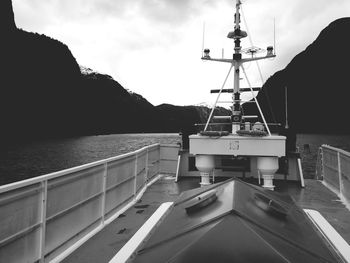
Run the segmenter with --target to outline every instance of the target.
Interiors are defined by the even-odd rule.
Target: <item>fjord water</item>
[[[7,184],[13,182],[38,176],[100,160],[137,150],[145,146],[157,143],[166,144],[175,144],[181,142],[181,137],[177,134],[115,134],[109,135],[88,136],[62,139],[55,139],[38,141],[10,146],[5,149],[0,149],[0,185]]]
[[[10,146],[9,147],[0,149],[0,185],[9,183],[41,175],[107,158],[136,150],[144,146],[156,143],[167,144],[175,144],[181,142],[181,137],[177,134],[115,134],[113,135],[85,136],[65,139],[45,140]],[[315,167],[319,145],[326,144],[346,150],[350,151],[350,135],[327,135],[305,134],[298,134],[297,139],[297,146],[299,147],[302,159],[304,175],[307,178],[313,178],[315,174]]]

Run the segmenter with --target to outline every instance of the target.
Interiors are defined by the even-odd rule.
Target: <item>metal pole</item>
[[[299,158],[297,158],[298,165],[300,177],[301,183],[301,187],[303,187],[304,189],[305,185],[303,174],[301,162],[301,159]]]
[[[257,100],[255,94],[254,96],[254,92],[248,79],[247,75],[243,66],[242,64],[241,67],[242,68],[247,81],[255,102],[258,108],[260,114],[263,120],[265,126],[268,132],[269,136],[271,136],[271,133],[266,121],[259,104]]]
[[[338,170],[339,182],[339,190],[340,196],[342,196],[342,192],[343,192],[342,188],[343,188],[342,180],[342,176],[341,163],[340,153],[341,152],[337,151],[337,166]]]
[[[206,124],[204,130],[205,131],[207,130],[208,126],[214,111],[217,103],[221,94],[222,91],[230,74],[231,70],[233,66],[233,64],[231,64],[231,66],[226,77],[222,86],[220,90],[216,100],[213,106],[209,116]]]
[[[178,178],[180,170],[181,155],[181,153],[179,153],[178,158],[176,171],[175,182],[178,182]]]
[[[236,134],[236,131],[240,130],[241,115],[240,102],[240,65],[241,65],[240,61],[241,59],[240,54],[241,49],[240,40],[241,36],[240,35],[236,35],[235,37],[234,35],[234,41],[235,45],[234,50],[235,54],[234,55],[234,75],[232,99],[233,103],[232,110],[232,134]],[[241,3],[240,0],[236,0],[235,26],[235,31],[239,31],[240,29],[240,11],[239,13]]]
[[[40,263],[44,263],[45,261],[45,253],[46,233],[46,220],[47,200],[47,189],[48,184],[47,180],[44,180],[41,184],[42,188],[41,201],[41,221],[40,240],[40,245],[39,249],[40,257],[39,261]]]
[[[149,164],[149,159],[148,161],[149,157],[149,153],[148,153],[149,151],[147,147],[146,152],[146,156],[145,171],[145,182],[148,182],[148,174],[149,166],[148,168]]]
[[[203,55],[204,48],[205,34],[205,22],[203,22],[203,27],[202,42],[202,50],[201,55],[203,59],[204,53]]]
[[[285,128],[287,129],[289,128],[288,119],[288,103],[287,90],[287,86],[285,86],[285,109],[286,119]]]
[[[134,198],[136,198],[137,192],[137,178],[138,172],[137,174],[138,170],[137,172],[138,168],[138,155],[136,152],[135,157],[135,163],[134,170],[135,168],[134,177]]]
[[[275,19],[274,17],[273,24],[274,38],[273,42],[274,40],[274,55],[276,55],[276,49],[275,34]]]
[[[104,170],[102,180],[102,190],[101,207],[101,224],[104,225],[105,223],[105,204],[106,196],[106,192],[107,174],[108,165],[107,161],[104,165]]]

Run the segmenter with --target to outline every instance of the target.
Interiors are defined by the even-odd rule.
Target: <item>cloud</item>
[[[101,35],[99,31],[103,32],[108,31],[118,43],[119,46],[123,46],[129,49],[142,49],[170,44],[180,40],[180,35],[189,20],[200,13],[204,6],[213,7],[215,1],[201,0],[127,0],[55,0],[14,0],[14,7],[18,24],[25,29],[30,31],[34,31],[50,35],[51,32],[56,35],[63,36],[64,31],[70,34],[69,26],[84,33],[90,29],[92,34]],[[81,33],[76,32],[78,36]]]
[[[325,15],[331,17],[338,16],[341,11],[345,9],[348,14],[350,10],[345,7],[350,5],[348,0],[337,0],[333,1],[323,0],[309,0],[307,1],[295,1],[291,8],[288,9],[288,14],[292,20],[296,23],[303,23],[324,17]]]
[[[208,95],[210,89],[219,88],[227,71],[226,64],[204,63],[200,60],[203,21],[206,22],[205,46],[211,49],[212,56],[221,57],[221,48],[225,49],[226,58],[231,56],[233,43],[225,37],[233,27],[234,1],[230,0],[13,0],[14,11],[17,25],[26,30],[46,34],[67,44],[79,63],[112,76],[127,88],[139,93],[155,104],[165,102],[177,104],[194,104],[212,99]],[[243,0],[243,8],[254,45],[263,48],[273,43],[273,19],[276,18],[276,30],[277,58],[272,61],[262,62],[262,69],[265,79],[276,71],[284,68],[297,53],[305,49],[318,35],[323,28],[337,18],[349,15],[350,0],[293,0]],[[247,37],[242,42],[244,48],[251,46]],[[252,74],[252,82],[258,82],[257,74]],[[230,78],[228,85],[232,85]]]
[[[133,17],[133,16],[142,17],[146,20],[153,21],[162,24],[181,24],[185,23],[194,16],[198,15],[203,8],[203,6],[215,6],[215,1],[201,0],[127,0],[129,1],[121,0],[46,0],[15,0],[16,7],[25,5],[30,8],[38,14],[42,14],[43,9],[49,12],[56,17],[72,20],[80,19],[81,20],[98,18],[106,19],[110,18],[123,19]]]
[[[202,9],[203,5],[210,6],[215,5],[215,1],[199,0],[135,0],[131,1],[119,0],[115,1],[111,0],[96,0],[92,1],[94,8],[99,11],[98,13],[106,15],[118,15],[123,17],[133,15],[144,17],[144,19],[162,24],[182,24],[187,22],[191,18],[199,13]]]

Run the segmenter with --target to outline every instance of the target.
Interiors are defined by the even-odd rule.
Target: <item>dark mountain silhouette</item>
[[[269,106],[269,101],[277,122],[281,123],[285,126],[285,87],[288,87],[288,119],[290,128],[295,132],[300,133],[350,133],[350,126],[346,121],[346,115],[348,103],[347,89],[349,86],[349,68],[347,65],[350,60],[350,39],[347,34],[350,30],[350,18],[342,18],[336,20],[328,25],[319,35],[315,41],[311,44],[302,52],[295,56],[289,64],[282,70],[277,72],[267,80],[258,96],[258,100],[267,116],[268,121],[273,121],[274,119]],[[252,104],[248,104],[243,107],[248,112],[253,112],[255,109]]]
[[[67,46],[46,36],[27,32],[16,28],[14,29],[1,31],[1,39],[0,50],[2,59],[0,61],[1,86],[0,91],[0,106],[1,134],[7,137],[12,136],[31,136],[35,134],[50,134],[57,129],[64,133],[70,133],[69,128],[75,123],[75,119],[79,114],[79,110],[76,103],[80,96],[79,91],[76,89],[81,81],[81,76],[79,66]],[[2,16],[0,23],[2,25]]]
[[[193,123],[204,123],[209,114],[210,108],[197,106],[178,106],[163,104],[155,107],[140,95],[126,90],[112,77],[89,70],[82,72],[76,60],[66,45],[47,36],[18,29],[15,24],[11,0],[2,0],[0,6],[0,32],[1,36],[0,47],[0,119],[1,123],[0,138],[4,141],[37,138],[116,133],[151,132],[176,132],[183,131],[187,134],[195,131]],[[350,18],[344,18],[335,21],[325,28],[314,42],[292,60],[286,68],[276,73],[268,79],[258,97],[269,122],[274,119],[269,106],[267,94],[276,120],[284,125],[285,121],[284,104],[284,87],[288,86],[289,123],[293,131],[318,133],[331,132],[350,132],[350,125],[346,125],[344,114],[346,96],[340,93],[347,87],[346,73],[347,69],[340,61],[348,61],[350,41],[346,35],[350,28]],[[229,115],[228,109],[217,109],[216,115]],[[256,111],[250,104],[244,106],[245,112]]]
[[[1,20],[0,27],[0,31],[2,34],[8,32],[10,32],[16,30],[15,20],[14,19],[14,15],[13,11],[12,4],[11,0],[4,0],[0,1],[0,16]]]
[[[192,127],[195,124],[200,124],[204,125],[208,119],[211,109],[207,107],[203,106],[178,106],[167,104],[162,104],[156,107],[162,119],[167,119],[167,126],[163,128],[164,132],[170,132],[176,130],[185,131],[191,133],[193,133],[200,130],[203,126]],[[230,111],[226,109],[218,106],[215,110],[213,115],[219,115],[226,116],[230,115]],[[226,127],[213,127],[214,130],[218,128],[223,129]]]
[[[182,130],[188,130],[194,123],[203,122],[208,115],[210,109],[201,107],[184,107],[169,105],[154,106],[140,95],[126,90],[110,76],[98,73],[86,68],[81,69],[76,60],[66,45],[49,37],[35,33],[30,33],[16,27],[14,17],[11,0],[1,0],[0,32],[2,41],[0,43],[1,66],[0,75],[0,118],[1,124],[0,137],[4,143],[12,138],[16,140],[39,138],[115,133],[154,132],[178,132]]]

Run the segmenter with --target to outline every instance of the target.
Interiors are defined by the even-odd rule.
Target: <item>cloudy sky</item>
[[[45,34],[67,44],[80,65],[91,68],[101,73],[109,74],[126,88],[142,95],[153,104],[169,103],[179,105],[185,105],[215,102],[215,96],[209,93],[210,89],[220,89],[230,65],[213,62],[204,62],[200,60],[202,46],[203,24],[205,24],[205,47],[210,48],[212,57],[231,56],[233,44],[226,36],[233,28],[234,0],[12,0],[17,26],[25,30]],[[277,58],[260,62],[264,79],[286,66],[295,55],[306,48],[330,22],[341,17],[350,16],[350,0],[243,0],[243,10],[253,44],[261,48],[273,44],[273,19],[276,23],[276,44]],[[249,81],[255,86],[262,86],[255,64],[245,65],[249,74]],[[247,38],[242,41],[243,48],[252,46]],[[232,87],[232,76],[227,83],[227,88]],[[242,18],[242,30],[247,29]],[[242,86],[247,86],[246,80],[242,79]]]

